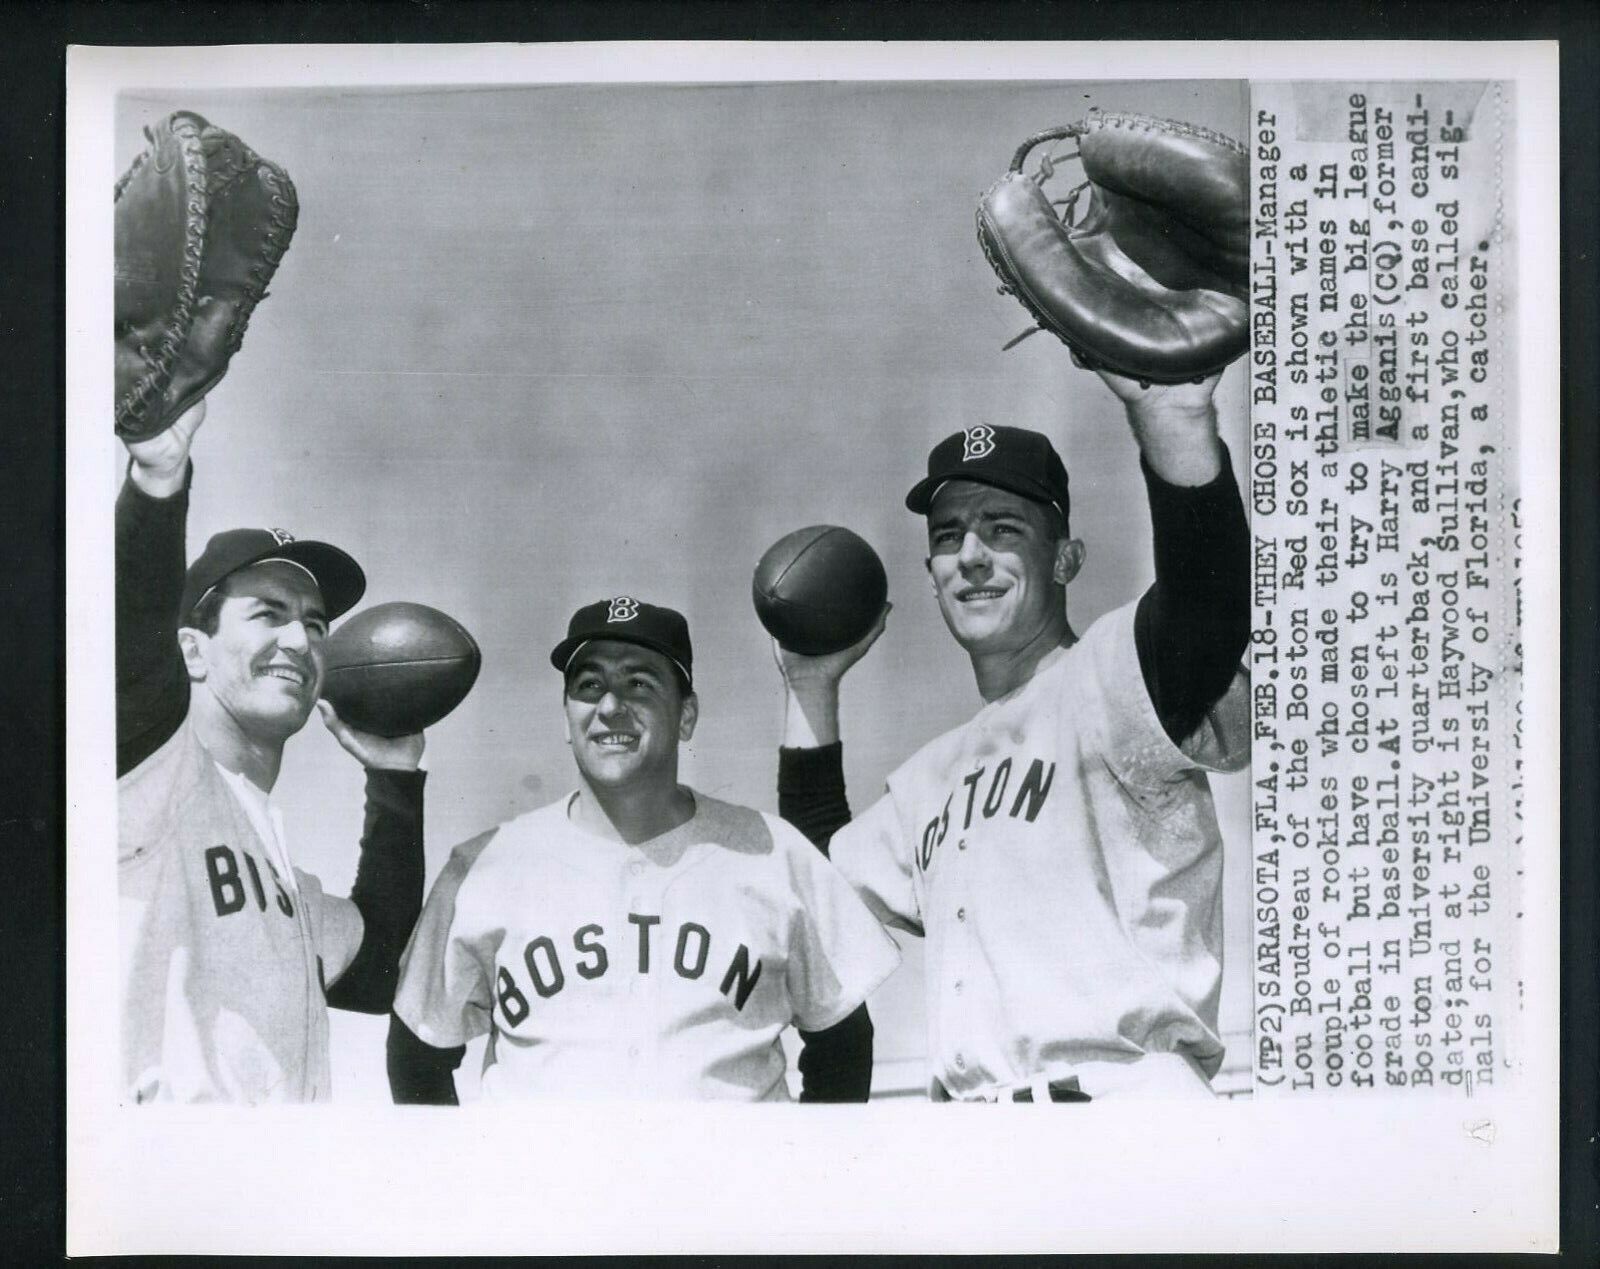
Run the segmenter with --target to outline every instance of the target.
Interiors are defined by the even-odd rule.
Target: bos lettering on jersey
[[[922,832],[916,860],[919,871],[926,874],[931,868],[935,853],[943,843],[951,828],[953,818],[959,832],[971,828],[975,822],[1001,816],[1033,823],[1044,806],[1054,782],[1057,763],[1043,758],[1007,755],[994,762],[975,765],[947,795],[939,812],[928,820]],[[1022,773],[1013,786],[1013,771]]]
[[[130,1103],[153,1100],[258,1102],[320,1100],[329,1094],[328,1022],[319,953],[323,901],[319,882],[307,872],[290,879],[277,872],[266,844],[187,720],[166,745],[118,782],[119,852],[119,921],[122,937],[122,1046],[124,1095]]]
[[[1025,685],[985,705],[969,722],[935,739],[889,776],[886,813],[877,804],[833,836],[831,859],[882,917],[924,935],[929,1057],[932,1073],[952,1096],[963,1097],[1057,1073],[1089,1060],[1117,1062],[1155,1053],[1184,1053],[1209,1074],[1222,1059],[1216,1025],[1221,977],[1221,837],[1205,772],[1242,766],[1249,750],[1209,741],[1247,736],[1249,686],[1242,678],[1213,711],[1218,716],[1180,746],[1167,736],[1144,681],[1133,630],[1135,601],[1095,621],[1076,644],[1047,653]]]
[[[219,844],[204,850],[205,868],[217,917],[226,917],[240,912],[252,901],[258,910],[264,912],[268,910],[268,896],[263,883],[261,869],[251,852]],[[270,862],[264,860],[273,889],[276,908],[283,916],[292,919],[294,915],[293,905]],[[244,867],[241,872],[240,863],[242,857]]]
[[[789,1026],[822,1031],[846,1017],[896,966],[898,949],[841,874],[794,828],[775,817],[691,791],[696,811],[688,821],[647,842],[627,844],[585,832],[572,818],[573,793],[456,846],[433,885],[403,960],[393,1011],[423,1042],[449,1048],[488,1032],[481,1089],[485,1098],[672,1097],[789,1101],[782,1031]]]
[[[653,913],[627,913],[628,930],[612,930],[617,953],[614,960],[606,928],[598,923],[584,924],[561,941],[542,933],[526,943],[514,972],[503,960],[497,969],[496,996],[505,1025],[516,1027],[529,1016],[531,996],[550,1000],[572,984],[603,978],[609,973],[671,974],[688,981],[702,980],[710,966],[722,964],[722,946],[733,941],[725,938],[717,948],[717,959],[713,961],[713,936],[705,924],[687,920],[656,938],[662,917]],[[738,1012],[743,1010],[761,976],[762,962],[744,942],[738,942],[720,973],[707,978]]]

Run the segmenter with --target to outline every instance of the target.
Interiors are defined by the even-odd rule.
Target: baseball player
[[[206,413],[203,398],[164,432],[127,445],[131,466],[116,503],[116,652],[123,1091],[128,1101],[315,1101],[330,1093],[327,1005],[384,1014],[392,1001],[399,953],[420,909],[423,884],[421,735],[386,740],[347,727],[324,703],[323,720],[345,749],[366,766],[366,818],[357,877],[349,899],[325,894],[315,877],[295,867],[273,795],[285,743],[304,725],[319,697],[328,624],[356,603],[366,586],[362,570],[343,550],[272,529],[237,529],[215,535],[186,572],[184,550],[192,440]]]
[[[969,722],[927,744],[887,778],[887,793],[853,822],[845,800],[837,717],[839,679],[870,645],[876,632],[845,652],[813,659],[779,651],[786,688],[785,743],[780,752],[780,810],[822,846],[882,920],[927,939],[926,996],[932,1099],[1082,1101],[1128,1093],[1207,1096],[1224,1052],[1216,1028],[1221,966],[1221,843],[1205,772],[1237,769],[1247,758],[1245,685],[1238,666],[1248,639],[1248,530],[1211,399],[1217,380],[1141,389],[1135,379],[1101,375],[1123,402],[1140,452],[1154,532],[1155,582],[1142,596],[1077,633],[1068,618],[1068,586],[1084,563],[1085,545],[1071,536],[1067,470],[1046,436],[1010,427],[976,426],[939,442],[905,503],[927,519],[927,573],[948,630],[969,655],[983,707]]]
[[[692,737],[698,716],[688,626],[680,613],[619,596],[578,609],[550,660],[563,677],[565,724],[579,774],[578,788],[551,805],[509,821],[457,847],[434,885],[404,958],[390,1035],[390,1084],[397,1103],[456,1103],[453,1076],[469,1039],[489,1033],[481,1090],[486,1098],[683,1098],[788,1101],[781,1033],[790,1024],[801,1030],[802,1101],[866,1100],[871,1074],[871,1027],[862,1002],[898,964],[898,949],[845,881],[801,835],[776,817],[719,801],[678,782],[679,746]]]

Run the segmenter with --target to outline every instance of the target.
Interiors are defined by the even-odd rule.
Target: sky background
[[[368,572],[367,604],[404,599],[445,609],[477,636],[485,662],[473,694],[428,735],[427,856],[429,884],[457,841],[564,794],[575,784],[549,652],[576,606],[620,592],[684,610],[694,637],[701,723],[683,758],[682,778],[707,794],[773,811],[780,684],[749,597],[751,572],[766,546],[798,526],[831,521],[861,533],[884,557],[894,609],[885,637],[845,681],[842,719],[851,803],[863,809],[894,765],[981,705],[965,657],[945,631],[923,572],[923,525],[901,503],[933,444],[958,427],[1006,423],[1048,432],[1071,470],[1074,532],[1088,543],[1088,560],[1068,599],[1078,630],[1150,583],[1149,525],[1135,451],[1119,403],[1046,334],[1003,354],[1000,346],[1030,323],[1017,301],[1001,295],[974,236],[975,203],[1027,135],[1102,107],[1171,116],[1243,136],[1248,95],[1238,81],[1085,84],[976,82],[219,91],[123,94],[114,144],[119,173],[142,147],[141,128],[179,107],[199,112],[288,169],[301,199],[299,230],[196,441],[189,555],[221,528],[269,524],[345,546]],[[277,792],[297,862],[341,894],[354,879],[362,773],[315,720],[289,747]],[[1223,1029],[1248,1061],[1247,775],[1214,781],[1228,845]],[[920,948],[905,938],[905,965],[871,1001],[880,1062],[910,1066],[924,1053]],[[334,1080],[338,1100],[386,1101],[382,1020],[334,1012]],[[1217,392],[1224,433],[1243,477],[1245,406],[1237,362]]]

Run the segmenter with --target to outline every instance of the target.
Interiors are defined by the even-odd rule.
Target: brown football
[[[845,649],[865,635],[883,608],[887,594],[887,580],[883,564],[870,544],[850,530],[834,525],[816,525],[794,531],[771,546],[758,563],[752,582],[752,597],[760,622],[782,647],[804,655],[820,655]]]
[[[473,686],[481,666],[481,651],[470,633],[457,621],[437,609],[414,603],[394,602],[373,606],[347,619],[326,641],[323,695],[348,725],[386,738],[417,733],[441,720],[460,704]]]

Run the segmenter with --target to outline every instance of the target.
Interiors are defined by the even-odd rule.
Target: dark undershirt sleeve
[[[349,897],[363,915],[363,939],[352,962],[326,993],[330,1007],[380,1015],[390,1010],[398,981],[398,963],[422,908],[424,884],[423,809],[426,772],[370,769],[366,773],[366,813],[355,882]]]
[[[826,858],[833,834],[850,821],[842,763],[842,742],[809,749],[779,747],[778,799],[780,816],[801,831]],[[799,1031],[802,1047],[797,1063],[802,1079],[801,1103],[867,1102],[871,1086],[874,1029],[865,1003],[833,1027],[817,1032]]]
[[[778,810],[780,816],[799,830],[827,857],[832,835],[852,819],[846,794],[842,762],[842,741],[810,749],[779,747]]]
[[[1141,460],[1151,510],[1156,581],[1139,600],[1134,623],[1134,636],[1145,685],[1167,735],[1177,744],[1188,738],[1226,691],[1247,648],[1251,618],[1249,594],[1250,550],[1249,529],[1237,484],[1224,449],[1222,472],[1206,486],[1184,487],[1167,484]]]
[[[192,464],[181,491],[165,499],[152,498],[126,476],[116,501],[114,524],[115,654],[117,773],[121,777],[149,757],[177,731],[189,708],[189,681],[176,636],[185,570],[185,534]]]
[[[866,1102],[870,1097],[873,1054],[873,1026],[864,1003],[834,1027],[815,1032],[799,1031],[802,1047],[798,1060],[802,1089],[799,1099],[802,1103],[843,1103]]]
[[[465,1055],[465,1045],[449,1048],[437,1048],[428,1044],[415,1035],[398,1016],[391,1014],[386,1046],[386,1064],[393,1103],[401,1105],[459,1105],[452,1075]]]

